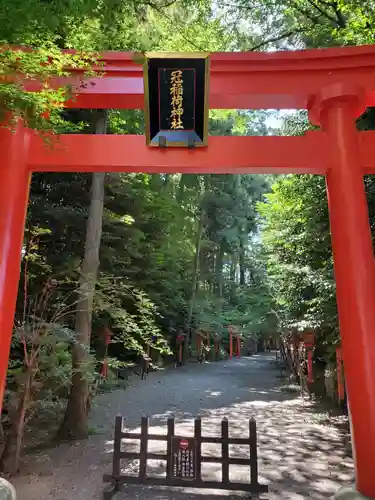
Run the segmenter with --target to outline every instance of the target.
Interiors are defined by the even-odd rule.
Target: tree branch
[[[324,5],[326,5],[328,7],[333,7],[333,2],[328,1],[324,0],[317,0],[318,3]]]
[[[250,48],[249,51],[256,51],[271,43],[272,43],[283,40],[297,34],[305,32],[308,28],[302,28],[300,29],[292,30],[290,31],[274,37],[269,38],[258,44]]]
[[[325,17],[329,20],[336,25],[338,24],[338,20],[333,17],[325,11],[322,8],[315,4],[313,0],[307,0],[310,5],[317,10]]]
[[[150,0],[143,0],[142,2],[143,4],[155,9],[167,8],[173,5],[178,1],[176,0],[170,0],[161,5],[158,4],[153,2]]]
[[[161,9],[162,8],[155,4],[153,4],[152,1],[149,5],[163,16],[175,27],[176,22]],[[179,35],[183,38],[193,47],[197,50],[201,52],[208,52],[208,51],[198,45],[183,34],[181,29]],[[174,2],[175,1],[171,2],[174,3]]]
[[[293,1],[289,4],[291,4],[293,8],[299,12],[316,25],[317,24],[321,24],[320,19],[320,17],[316,17],[309,12],[299,6],[296,2]]]
[[[332,7],[336,15],[338,24],[340,28],[345,28],[346,26],[346,21],[345,17],[340,8],[336,0],[333,3]]]

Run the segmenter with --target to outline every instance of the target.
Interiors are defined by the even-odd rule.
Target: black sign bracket
[[[159,147],[162,148],[166,148],[167,146],[167,144],[166,137],[162,135],[159,135],[158,139],[159,141]]]
[[[196,145],[195,141],[193,137],[189,137],[188,140],[188,149],[195,149]]]

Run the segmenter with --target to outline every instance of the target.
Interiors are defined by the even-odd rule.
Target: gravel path
[[[115,414],[126,416],[126,427],[132,430],[139,429],[140,416],[151,415],[150,427],[152,433],[165,433],[165,419],[173,414],[177,420],[177,432],[192,433],[194,415],[202,415],[202,435],[213,435],[218,432],[221,419],[225,416],[229,419],[230,435],[241,436],[248,430],[247,421],[252,415],[257,419],[258,428],[260,481],[269,484],[270,493],[261,497],[270,500],[299,500],[308,498],[318,500],[329,498],[339,487],[353,480],[353,467],[351,459],[346,455],[343,435],[336,426],[324,424],[324,417],[310,402],[304,401],[295,393],[285,393],[280,390],[276,369],[273,365],[274,355],[260,354],[249,358],[202,365],[192,364],[175,370],[149,374],[148,380],[133,379],[126,391],[117,391],[98,397],[91,416],[91,425],[97,432],[86,441],[62,446],[27,457],[23,475],[13,479],[19,500],[99,500],[103,488],[102,475],[111,470],[112,434]],[[116,498],[120,500],[141,498],[145,500],[217,500],[224,497],[228,500],[231,496],[219,491],[163,489],[135,486],[125,488]],[[204,463],[203,478],[219,479],[217,467]],[[249,472],[234,465],[230,479],[244,480]],[[165,451],[163,443],[155,441],[149,451]],[[239,445],[230,451],[231,456],[246,456]],[[215,445],[208,445],[205,454],[215,454]],[[134,469],[133,463],[124,465],[129,471]],[[151,464],[151,468],[160,468],[160,464]]]

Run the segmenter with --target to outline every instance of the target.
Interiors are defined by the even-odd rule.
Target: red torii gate
[[[54,150],[47,149],[41,139],[19,125],[14,134],[5,129],[0,130],[2,161],[0,169],[0,362],[1,401],[3,395],[20,269],[20,261],[30,179],[32,171],[86,172],[105,171],[109,172],[200,173],[302,173],[326,175],[343,355],[353,428],[356,468],[357,488],[360,493],[375,499],[375,475],[372,470],[375,459],[375,392],[372,384],[375,371],[375,355],[373,331],[375,323],[375,286],[374,261],[363,175],[375,173],[374,132],[357,133],[354,120],[369,106],[375,106],[375,46],[346,48],[272,53],[219,53],[211,55],[211,78],[209,103],[211,108],[232,109],[298,108],[309,110],[311,122],[321,125],[323,131],[309,133],[302,137],[210,137],[208,147],[194,150],[146,148],[145,137],[135,136],[62,135]],[[68,105],[78,108],[143,108],[143,90],[142,67],[134,62],[132,53],[103,53],[105,77],[90,79],[94,85],[79,86],[79,74],[72,77],[77,98]]]

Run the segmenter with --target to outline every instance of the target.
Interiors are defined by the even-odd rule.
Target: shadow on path
[[[274,355],[262,354],[225,362],[190,365],[175,370],[152,373],[144,382],[134,378],[126,391],[118,391],[100,396],[92,413],[92,425],[101,432],[84,442],[61,446],[41,456],[29,457],[29,473],[38,474],[38,460],[42,460],[41,476],[25,476],[15,481],[21,499],[34,500],[84,500],[99,499],[103,485],[101,481],[103,473],[110,472],[113,443],[114,418],[117,413],[126,417],[126,427],[130,430],[139,430],[141,415],[150,415],[150,432],[166,434],[166,419],[170,416],[176,417],[176,433],[192,436],[194,416],[202,415],[202,435],[219,435],[221,418],[228,417],[231,437],[241,437],[248,432],[248,420],[252,417],[256,418],[258,430],[260,481],[269,485],[270,493],[261,497],[265,499],[300,500],[307,498],[318,500],[328,498],[342,485],[352,481],[353,471],[352,460],[345,454],[344,433],[334,426],[326,425],[326,415],[313,403],[301,399],[298,393],[286,393],[281,390],[274,363]],[[135,498],[192,500],[234,497],[221,492],[163,490],[138,486],[128,486],[118,499]],[[204,464],[203,479],[220,480],[220,465]],[[250,475],[246,467],[231,466],[230,476],[232,480],[245,481]],[[247,457],[247,447],[231,445],[230,456]],[[214,456],[220,454],[219,445],[204,445],[203,454]],[[150,442],[150,452],[164,452],[166,444],[162,442]],[[158,475],[164,471],[164,463],[150,463],[150,472]],[[133,462],[124,462],[124,471],[136,473],[137,464]],[[137,445],[132,442],[131,449],[137,452]]]

